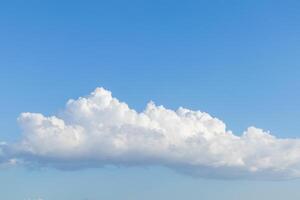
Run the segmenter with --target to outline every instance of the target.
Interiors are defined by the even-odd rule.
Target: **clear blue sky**
[[[114,96],[141,111],[149,100],[173,109],[182,106],[196,110],[205,111],[223,120],[231,130],[240,135],[249,126],[253,125],[270,131],[278,137],[300,137],[299,121],[300,117],[300,1],[222,1],[217,1],[9,1],[0,3],[0,140],[17,141],[21,133],[16,122],[18,115],[23,111],[38,112],[48,115],[59,113],[68,99],[86,95],[100,85],[112,91]],[[276,200],[285,199],[295,200],[300,198],[299,188],[300,184],[299,180],[275,182],[238,180],[232,181],[198,179],[178,174],[165,168],[117,168],[91,169],[75,171],[62,171],[51,169],[35,170],[20,168],[0,170],[0,198],[14,200],[42,197],[45,200],[90,200],[103,199],[120,200],[186,199],[233,200],[272,199]]]

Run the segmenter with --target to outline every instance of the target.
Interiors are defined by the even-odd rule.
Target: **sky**
[[[300,1],[294,1],[157,1],[4,1],[0,3],[0,141],[4,141],[3,160],[0,153],[0,163],[8,157],[10,163],[4,163],[0,170],[0,196],[4,199],[17,200],[21,199],[32,200],[76,200],[121,199],[130,200],[175,199],[243,200],[262,199],[300,199],[298,175],[291,174],[292,179],[286,180],[287,174],[278,174],[280,180],[273,180],[274,174],[266,176],[264,171],[255,175],[246,170],[254,166],[259,170],[263,167],[254,159],[244,168],[245,174],[234,176],[236,163],[228,158],[239,146],[232,142],[228,130],[232,131],[233,135],[248,144],[244,133],[253,126],[265,131],[258,136],[273,141],[270,146],[258,144],[249,147],[257,154],[263,152],[271,156],[281,155],[272,167],[282,167],[285,162],[282,155],[289,155],[293,152],[299,152],[299,129],[298,121],[300,114],[300,64],[298,52],[300,52]],[[172,140],[154,140],[161,142],[178,142],[178,151],[186,153],[185,145],[185,118],[176,111],[180,106],[194,112],[199,110],[219,119],[226,124],[226,131],[219,127],[219,121],[212,120],[213,127],[217,126],[216,131],[203,122],[187,118],[188,123],[193,123],[190,127],[203,128],[208,135],[220,132],[233,150],[227,153],[228,148],[220,147],[225,153],[219,159],[212,157],[211,151],[197,152],[197,145],[189,156],[175,161],[177,151],[165,152],[166,157],[160,157],[146,145],[139,147],[134,139],[131,151],[120,151],[120,157],[111,155],[116,150],[108,140],[106,151],[93,151],[87,147],[97,147],[100,143],[91,143],[93,138],[88,139],[87,146],[81,145],[83,151],[74,152],[69,139],[63,137],[58,141],[51,137],[52,131],[64,134],[66,131],[53,131],[55,123],[62,123],[46,117],[53,116],[63,119],[69,128],[83,127],[83,135],[99,131],[91,122],[99,123],[107,119],[103,126],[112,134],[124,131],[129,135],[139,132],[157,134],[151,130],[165,130]],[[112,110],[97,110],[88,118],[77,106],[83,105],[79,98],[94,103],[93,94],[99,94],[95,104],[101,103],[107,97],[105,91],[109,93],[120,102],[124,102],[135,113],[144,113],[154,124],[144,122],[139,115],[132,114],[119,117],[123,111],[118,104],[112,104]],[[208,156],[208,160],[199,161],[201,164],[222,166],[205,176],[197,169],[187,170],[196,159]],[[154,111],[172,113],[159,119],[147,112],[147,105],[152,100],[155,104]],[[295,154],[294,162],[288,170],[299,169],[299,160]],[[42,132],[34,125],[41,120],[47,121],[42,126],[46,131]],[[178,137],[170,125],[178,124],[178,132],[183,138]],[[114,131],[120,124],[131,125],[125,129]],[[241,157],[248,157],[248,148]],[[46,140],[33,134],[47,136]],[[67,104],[69,99],[74,99],[73,104]],[[180,121],[173,121],[173,116],[177,117]],[[141,136],[140,141],[149,142]],[[95,137],[97,141],[107,139]],[[41,113],[37,117],[31,113]],[[29,113],[26,117],[20,113]],[[166,110],[159,110],[160,105]],[[78,133],[72,129],[70,133]],[[224,169],[225,164],[230,170]]]

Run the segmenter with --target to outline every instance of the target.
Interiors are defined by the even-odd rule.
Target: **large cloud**
[[[220,120],[211,116],[207,113],[180,108],[175,111],[158,106],[151,102],[146,106],[144,111],[139,113],[129,108],[127,104],[112,97],[111,92],[102,88],[98,88],[87,97],[81,97],[76,100],[69,100],[64,111],[59,117],[55,116],[47,117],[38,113],[22,113],[18,119],[23,132],[23,137],[19,142],[7,148],[0,147],[0,154],[8,154],[15,160],[25,163],[56,167],[66,169],[92,167],[107,165],[156,165],[168,167],[181,172],[197,176],[215,178],[248,178],[281,179],[300,177],[300,139],[279,139],[269,133],[254,127],[250,127],[240,136],[234,135],[231,131],[227,130],[225,124]]]

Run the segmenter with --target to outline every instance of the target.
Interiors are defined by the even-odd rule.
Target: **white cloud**
[[[18,143],[11,145],[7,152],[17,160],[21,160],[26,163],[32,163],[66,169],[73,168],[96,167],[106,165],[156,165],[168,167],[181,172],[197,176],[213,178],[247,178],[278,179],[295,178],[300,177],[300,139],[279,139],[269,133],[254,127],[250,127],[240,136],[235,135],[230,131],[226,129],[226,125],[220,120],[211,116],[207,113],[180,108],[175,111],[158,106],[151,102],[147,106],[144,111],[139,113],[129,108],[127,104],[119,101],[111,96],[111,92],[102,88],[98,88],[87,97],[81,97],[76,100],[69,100],[63,113],[60,117],[53,116],[47,117],[37,113],[22,113],[18,119],[24,135]],[[0,161],[1,159],[1,145],[0,147]]]

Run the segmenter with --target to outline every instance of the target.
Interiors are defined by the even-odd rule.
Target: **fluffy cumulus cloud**
[[[180,108],[174,111],[150,102],[143,112],[138,112],[112,96],[111,92],[102,88],[98,88],[86,97],[81,97],[76,100],[69,100],[64,111],[58,116],[45,116],[39,113],[23,113],[19,116],[18,120],[24,134],[18,143],[8,145],[1,142],[0,149],[0,160],[9,157],[9,161],[68,169],[76,169],[109,165],[128,166],[151,166],[155,165],[167,167],[183,173],[201,177],[218,178],[249,178],[278,179],[295,178],[300,177],[300,139],[283,139],[277,138],[269,133],[254,127],[250,127],[240,136],[235,135],[227,129],[224,122],[203,112]]]

